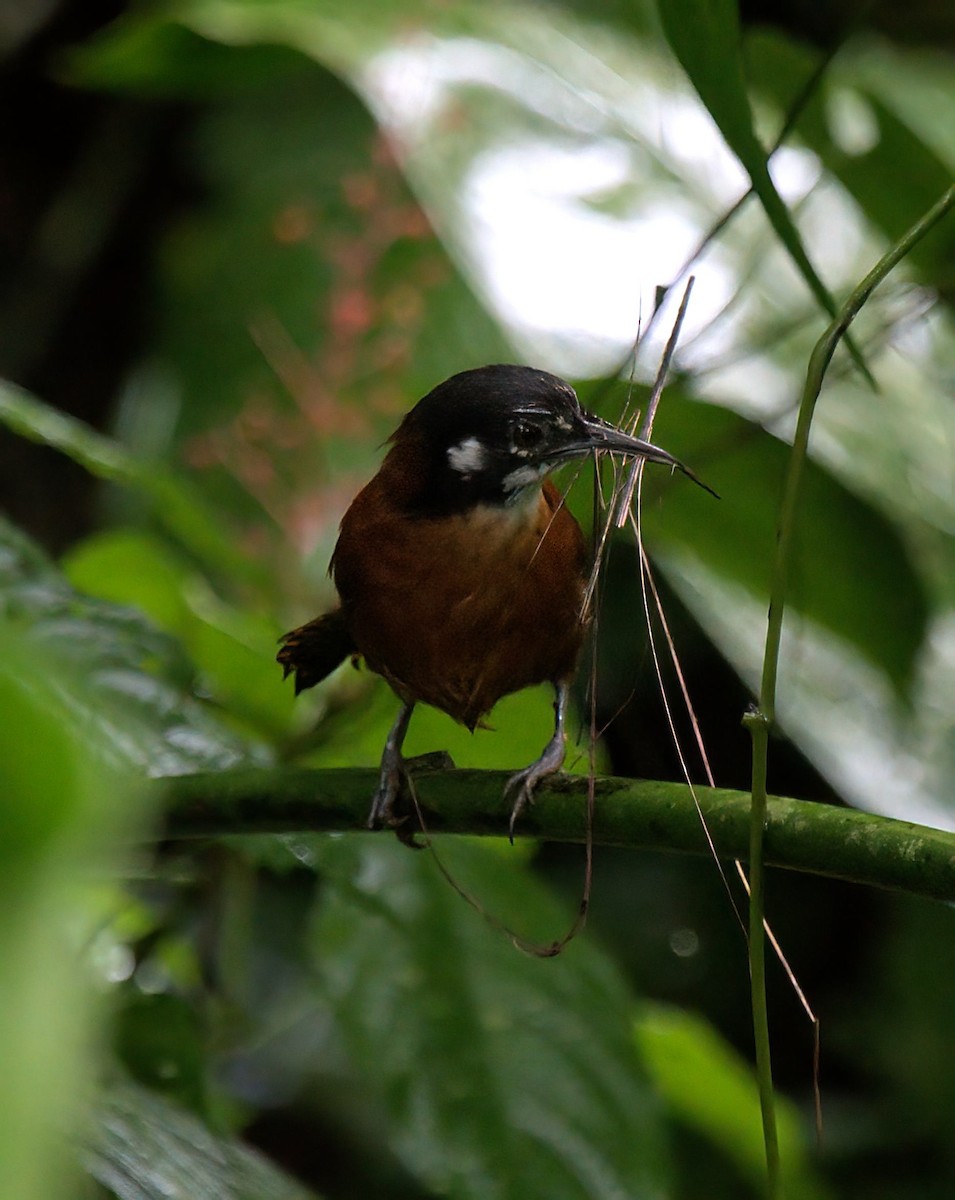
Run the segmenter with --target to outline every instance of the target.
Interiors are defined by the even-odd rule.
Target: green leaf
[[[279,630],[272,619],[221,601],[193,565],[157,537],[125,528],[92,535],[70,550],[63,563],[68,578],[77,588],[92,596],[137,608],[181,643],[202,675],[203,688],[234,718],[240,719],[261,735],[277,738],[287,735],[295,704],[292,688],[283,688],[275,657]]]
[[[900,694],[906,693],[927,626],[930,608],[925,586],[896,527],[877,509],[847,489],[822,467],[810,461],[805,472],[789,601],[794,609],[850,643],[884,673]],[[768,565],[772,555],[783,475],[790,448],[758,426],[724,409],[689,401],[670,389],[655,431],[659,442],[692,466],[722,496],[718,504],[678,477],[667,483],[663,504],[652,503],[653,491],[645,491],[644,529],[654,546],[687,552],[723,578],[741,585],[758,598],[768,597]]]
[[[859,76],[849,47],[841,54],[842,72],[824,82],[800,118],[796,131],[801,142],[810,148],[865,212],[869,221],[892,243],[904,233],[920,213],[926,212],[952,182],[953,168],[890,106],[889,98],[880,95]],[[813,68],[813,55],[804,47],[765,32],[749,39],[747,59],[754,88],[784,108],[790,96],[798,91]],[[951,263],[955,257],[955,222],[948,220],[912,249],[906,261],[925,281],[943,290],[950,286]],[[847,147],[839,143],[839,113],[848,110],[864,123],[868,146]],[[881,61],[884,71],[898,71],[900,63],[886,55]],[[955,111],[946,95],[941,99],[946,108]],[[905,187],[898,186],[904,176]]]
[[[50,406],[11,383],[0,381],[0,421],[18,435],[61,452],[98,479],[132,489],[149,499],[156,516],[176,539],[203,562],[243,579],[257,576],[252,561],[236,549],[227,531],[186,481],[156,465],[137,458],[116,441],[104,436],[79,420]]]
[[[60,665],[64,686],[118,760],[156,776],[268,762],[264,746],[238,736],[193,695],[194,668],[177,642],[157,629],[137,610],[89,598],[73,590],[62,576],[21,532],[0,520],[0,612],[14,624],[26,642]]]
[[[136,987],[123,989],[116,1013],[114,1043],[116,1053],[125,1068],[136,1081],[179,1102],[200,1115],[206,1111],[206,1044],[203,1036],[205,1029],[196,1007],[172,992],[144,993]]]
[[[168,633],[181,637],[188,620],[188,609],[185,592],[194,574],[188,563],[160,539],[148,533],[127,529],[117,529],[93,534],[71,547],[61,561],[61,567],[72,586],[90,596],[137,609]]]
[[[66,1195],[70,1177],[62,1135],[72,1129],[89,1065],[89,1030],[95,999],[89,987],[89,972],[79,966],[77,945],[93,934],[86,893],[93,870],[116,870],[115,847],[141,834],[145,797],[111,754],[108,742],[75,704],[64,682],[69,673],[62,663],[30,642],[0,614],[0,784],[3,800],[0,810],[0,962],[0,1040],[4,1046],[0,1088],[0,1194],[7,1200],[34,1200],[38,1196]],[[10,560],[3,547],[0,562],[7,571]]]
[[[630,1034],[632,1002],[611,964],[590,939],[577,939],[559,958],[541,959],[520,954],[503,931],[491,927],[452,890],[429,854],[411,854],[403,845],[348,836],[315,847],[330,884],[317,916],[314,945],[320,979],[350,1060],[381,1109],[381,1135],[406,1166],[432,1191],[457,1197],[544,1200],[657,1197],[666,1191],[667,1172],[657,1111]],[[510,851],[442,841],[439,852],[458,882],[494,917],[506,919],[528,935],[549,940],[560,935],[570,922]]]
[[[732,1160],[758,1193],[764,1186],[766,1169],[759,1101],[753,1070],[701,1017],[673,1008],[656,1007],[642,1014],[635,1023],[635,1040],[655,1082],[676,1117],[715,1145],[718,1150]],[[810,1170],[806,1150],[806,1136],[794,1106],[777,1097],[777,1121],[786,1195],[793,1200],[809,1200],[826,1194]]]
[[[258,1153],[233,1138],[213,1134],[200,1120],[159,1096],[130,1084],[113,1085],[93,1106],[93,1129],[80,1155],[88,1174],[118,1200],[315,1200],[315,1194],[285,1174]]]
[[[303,63],[299,55],[287,48],[269,44],[233,47],[230,54],[221,54],[216,44],[167,15],[127,13],[90,41],[70,52],[64,73],[71,83],[93,88],[132,92],[141,95],[209,100],[224,94],[254,91],[281,77],[288,80]]]
[[[810,260],[800,235],[770,176],[767,153],[756,136],[744,75],[737,0],[658,0],[661,20],[669,44],[724,138],[746,171],[769,221],[821,308],[830,316],[836,316],[835,302]],[[868,377],[868,372],[856,350],[853,354],[859,366]]]

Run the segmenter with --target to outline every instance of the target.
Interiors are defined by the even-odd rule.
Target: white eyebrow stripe
[[[481,471],[486,463],[486,454],[484,445],[480,440],[474,437],[470,437],[456,445],[448,448],[447,455],[450,467],[460,474],[466,475]]]

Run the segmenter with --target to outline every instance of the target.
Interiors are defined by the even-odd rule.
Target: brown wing
[[[341,609],[337,609],[287,633],[281,638],[282,646],[276,659],[284,667],[284,678],[294,671],[296,695],[325,679],[345,658],[358,653]]]

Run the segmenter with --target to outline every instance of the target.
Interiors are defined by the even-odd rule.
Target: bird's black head
[[[407,415],[393,438],[398,448],[406,438],[413,438],[423,448],[425,469],[416,507],[435,513],[462,512],[476,505],[510,506],[538,487],[544,476],[561,463],[597,450],[609,450],[666,464],[685,470],[672,456],[582,410],[573,388],[552,374],[522,365],[492,365],[456,374],[432,390]]]

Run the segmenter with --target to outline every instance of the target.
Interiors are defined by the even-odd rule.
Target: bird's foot
[[[538,760],[511,776],[504,788],[505,800],[513,795],[514,800],[509,821],[509,839],[513,842],[516,821],[525,808],[533,803],[535,788],[541,780],[559,771],[565,756],[565,743],[563,733],[555,733]]]
[[[416,839],[417,830],[414,824],[409,824],[410,812],[399,812],[399,798],[406,797],[410,782],[408,763],[400,754],[393,758],[389,757],[387,763],[383,758],[378,787],[374,794],[367,823],[368,829],[391,828],[400,842],[414,849],[423,849],[426,845]]]
[[[424,848],[425,844],[416,839],[417,832],[425,832],[414,796],[413,778],[455,769],[455,763],[448,752],[443,750],[426,753],[408,758],[388,753],[383,757],[378,787],[375,792],[367,824],[372,829],[391,827],[401,842],[415,849]],[[409,825],[410,818],[415,815],[406,803],[410,796],[419,820]]]
[[[396,807],[403,785],[407,779],[407,772],[403,756],[399,753],[390,755],[386,752],[382,760],[378,784],[372,799],[372,803],[367,822],[368,829],[376,829],[388,826],[394,827],[407,819],[396,814]]]
[[[407,816],[399,816],[396,812],[396,805],[408,776],[407,764],[401,752],[403,742],[414,706],[407,702],[402,707],[388,735],[381,759],[378,785],[374,794],[367,824],[367,828],[374,829],[386,826],[399,830],[401,825],[407,820]]]

